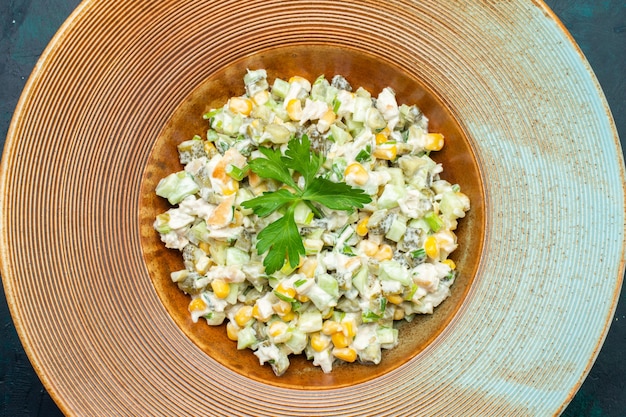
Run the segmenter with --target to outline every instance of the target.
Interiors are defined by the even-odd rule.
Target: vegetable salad
[[[171,278],[181,290],[190,295],[189,311],[194,322],[203,319],[210,325],[225,325],[228,338],[236,342],[237,349],[252,349],[262,364],[269,363],[277,376],[286,372],[291,354],[303,354],[326,373],[337,363],[352,362],[380,363],[383,349],[392,349],[398,342],[397,320],[411,321],[417,314],[430,314],[449,294],[456,275],[456,264],[448,257],[457,247],[455,232],[457,222],[470,208],[469,198],[461,192],[460,187],[441,178],[442,166],[429,157],[444,146],[444,136],[428,132],[428,120],[415,105],[398,104],[393,89],[385,88],[375,97],[363,87],[354,89],[344,77],[338,75],[329,80],[322,76],[311,82],[297,75],[288,80],[277,78],[270,84],[265,70],[248,70],[243,79],[246,93],[203,115],[209,126],[205,137],[196,136],[177,145],[183,169],[160,180],[155,193],[167,199],[173,207],[156,217],[154,225],[166,247],[181,251],[185,269],[171,273]]]

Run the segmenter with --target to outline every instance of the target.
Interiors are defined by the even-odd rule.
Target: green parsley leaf
[[[303,135],[300,140],[294,139],[289,142],[288,147],[282,159],[286,166],[298,172],[304,177],[306,186],[311,182],[321,167],[325,159],[320,154],[311,151],[311,144],[307,135]]]
[[[298,188],[288,168],[284,163],[280,150],[264,147],[259,147],[259,151],[267,158],[256,158],[249,161],[248,165],[251,171],[264,178],[273,179],[297,189]]]
[[[300,263],[300,257],[305,255],[306,253],[299,231],[294,219],[293,213],[296,205],[292,204],[288,209],[284,216],[265,227],[257,236],[257,242],[256,247],[259,254],[268,252],[264,259],[265,273],[270,274],[282,269],[286,258],[293,269]]]
[[[259,254],[267,253],[263,262],[266,274],[271,274],[281,269],[287,259],[291,268],[295,268],[306,253],[294,216],[295,207],[301,202],[307,204],[318,218],[324,215],[316,205],[323,205],[330,209],[350,211],[362,207],[372,200],[362,189],[354,188],[342,182],[335,182],[316,176],[324,161],[324,157],[318,153],[311,150],[311,144],[307,136],[303,135],[300,139],[294,138],[288,144],[284,156],[279,149],[267,148],[258,148],[266,158],[255,158],[248,162],[249,169],[261,177],[279,181],[291,187],[292,191],[282,188],[276,191],[263,193],[262,195],[242,203],[243,207],[252,209],[257,216],[264,217],[286,207],[286,211],[282,217],[265,227],[257,236],[256,249]],[[304,179],[304,188],[299,187],[294,179],[290,170],[300,174]]]
[[[343,182],[336,183],[324,178],[316,177],[310,184],[304,192],[302,198],[310,201],[314,201],[334,210],[340,210],[349,211],[357,208],[361,208],[366,204],[370,203],[372,198],[361,189],[354,188]]]
[[[241,205],[246,208],[252,209],[254,213],[261,217],[264,217],[280,209],[290,202],[297,201],[298,197],[285,189],[281,189],[274,192],[265,192],[261,195],[250,200],[244,201]]]

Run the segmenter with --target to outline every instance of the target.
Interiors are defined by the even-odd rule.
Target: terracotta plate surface
[[[588,372],[605,337],[619,295],[624,269],[624,168],[617,134],[603,95],[585,58],[550,10],[542,2],[372,1],[233,1],[139,0],[119,2],[87,0],[79,6],[45,51],[20,100],[5,144],[0,181],[2,278],[19,335],[43,383],[67,415],[217,416],[494,415],[518,416],[557,415],[565,408]],[[446,148],[434,157],[444,165],[445,175],[471,197],[472,209],[459,228],[460,249],[453,256],[462,271],[451,296],[433,314],[402,325],[400,347],[386,353],[380,366],[341,365],[328,375],[297,357],[285,376],[278,378],[249,351],[237,351],[222,328],[192,323],[186,311],[188,300],[169,280],[169,271],[182,267],[178,253],[164,249],[152,227],[154,216],[168,207],[153,192],[158,179],[179,168],[175,145],[207,129],[201,113],[242,92],[241,80],[246,68],[267,68],[270,77],[341,75],[377,94],[384,86],[394,87],[400,102],[417,103],[430,119],[431,129],[446,134]]]

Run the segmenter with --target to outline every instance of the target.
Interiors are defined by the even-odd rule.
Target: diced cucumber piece
[[[338,282],[332,275],[328,274],[320,274],[317,278],[317,285],[323,290],[334,298],[338,298],[339,296]]]
[[[398,330],[392,327],[384,327],[382,326],[377,328],[376,332],[378,341],[381,345],[388,344],[396,344],[398,339]]]
[[[406,225],[406,221],[400,216],[396,216],[393,221],[390,227],[385,236],[386,238],[395,242],[399,242],[405,233],[407,228]]]
[[[273,83],[271,91],[275,96],[281,99],[285,98],[289,90],[290,84],[286,81],[279,78],[276,78]]]
[[[267,73],[265,69],[259,69],[257,70],[247,70],[246,74],[244,76],[243,80],[245,85],[253,84],[258,82],[267,77]]]
[[[241,186],[237,192],[235,200],[235,205],[240,211],[242,215],[247,216],[254,214],[252,209],[245,208],[240,205],[244,202],[255,197],[250,190]]]
[[[371,362],[375,364],[379,364],[382,358],[382,355],[380,343],[370,343],[363,349],[358,352],[359,359],[364,362]]]
[[[226,265],[227,258],[226,253],[228,246],[227,244],[222,242],[214,241],[209,247],[211,257],[217,265],[222,265],[222,266]]]
[[[301,312],[298,322],[298,328],[301,332],[308,333],[316,332],[322,330],[323,320],[322,315],[320,311],[308,310],[302,313]]]
[[[352,136],[345,130],[341,128],[335,124],[332,124],[330,127],[331,134],[337,144],[342,145],[353,140]]]
[[[389,183],[404,188],[406,184],[405,183],[404,177],[402,169],[390,167],[391,168],[385,168],[385,170],[391,177]]]
[[[244,265],[250,262],[250,257],[249,253],[235,247],[226,247],[226,266],[240,265]]]
[[[201,241],[207,243],[209,242],[209,232],[205,221],[201,221],[190,228],[189,233],[192,243],[199,244],[197,243]]]
[[[350,118],[346,119],[348,120],[345,120],[348,131],[351,136],[351,139],[358,136],[363,131],[364,127],[364,126],[363,122],[359,122],[354,120]]]
[[[378,207],[381,209],[388,209],[393,208],[398,206],[398,200],[403,199],[406,193],[404,187],[399,186],[394,184],[387,184],[384,188],[382,195],[378,199]]]
[[[370,129],[374,131],[378,131],[385,128],[387,124],[379,110],[374,107],[368,108],[366,119],[366,125],[370,127]]]
[[[370,98],[359,96],[357,95],[354,100],[354,112],[352,118],[353,121],[362,123],[366,121],[367,113],[368,109],[372,106],[372,102]]]
[[[167,198],[170,204],[174,205],[179,203],[185,198],[198,192],[199,188],[198,186],[191,176],[191,175],[184,171],[179,171],[179,172],[171,174],[159,181],[159,182],[156,188],[156,194],[161,197]]]
[[[402,285],[407,286],[411,286],[412,282],[411,277],[408,270],[399,263],[395,261],[391,260],[387,260],[381,262],[379,266],[379,278],[382,280],[392,280],[399,281]]]
[[[169,224],[169,222],[170,216],[168,212],[158,214],[155,221],[153,225],[154,229],[161,234],[166,234],[173,230],[172,229]]]
[[[289,330],[291,336],[285,344],[294,354],[299,354],[303,352],[307,345],[308,341],[307,334],[300,329]]]
[[[312,85],[310,96],[312,100],[321,101],[326,101],[326,95],[327,89],[330,85],[323,74],[316,79]]]
[[[224,134],[231,136],[236,136],[239,132],[239,130],[243,122],[243,118],[241,114],[230,115],[230,114],[224,111],[225,118],[224,116],[222,129]]]
[[[224,321],[227,315],[223,312],[215,312],[213,311],[203,316],[206,320],[208,325],[213,326],[217,326],[221,325]]]
[[[461,218],[465,216],[465,211],[467,208],[469,199],[463,194],[460,195],[453,191],[442,193],[442,198],[440,202],[439,207],[443,215],[450,219]]]
[[[352,278],[352,284],[359,292],[362,297],[367,298],[366,292],[369,275],[369,271],[367,266],[362,266]]]
[[[422,230],[424,232],[430,232],[430,227],[426,221],[422,218],[418,219],[414,219],[409,222],[409,227]]]
[[[330,307],[335,306],[337,301],[336,298],[316,284],[311,287],[306,293],[306,295],[320,311],[325,311]]]
[[[237,337],[237,349],[242,350],[250,347],[254,345],[258,342],[255,330],[251,327],[245,327],[238,332]]]
[[[248,70],[243,79],[245,86],[246,91],[249,96],[253,96],[259,92],[267,89],[269,86],[266,79],[267,75],[266,70],[262,69],[257,70],[252,71]]]
[[[280,376],[286,371],[290,364],[288,357],[286,354],[276,347],[277,354],[273,360],[269,361],[273,371],[277,376]]]
[[[176,283],[182,281],[188,277],[190,273],[187,269],[185,269],[176,271],[170,273],[171,280]]]
[[[319,239],[310,238],[306,238],[303,240],[303,244],[305,248],[305,252],[307,256],[310,255],[314,255],[319,253],[322,249],[324,244],[323,240]]]

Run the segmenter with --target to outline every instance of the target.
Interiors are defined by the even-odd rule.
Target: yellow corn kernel
[[[368,232],[368,228],[369,216],[362,218],[357,224],[356,229],[356,231],[357,235],[362,237],[366,235]]]
[[[200,241],[198,245],[198,246],[201,250],[205,252],[205,254],[209,254],[210,252],[210,244],[206,242],[202,241]]]
[[[311,278],[315,275],[315,271],[318,265],[318,262],[316,258],[308,257],[304,259],[304,260],[298,271],[300,272],[298,273],[304,274],[306,277]]]
[[[213,143],[208,141],[205,141],[204,144],[204,148],[205,152],[209,158],[209,159],[216,155],[218,152],[218,151]]]
[[[266,103],[269,99],[269,92],[266,90],[262,90],[255,94],[252,98],[253,102],[257,105],[262,105]]]
[[[281,300],[279,300],[279,301],[272,305],[272,307],[275,313],[281,316],[287,314],[292,311],[292,308],[291,303]]]
[[[437,241],[435,237],[434,236],[430,236],[425,240],[424,244],[424,248],[427,256],[431,258],[431,259],[435,259],[439,258],[439,246]]]
[[[403,308],[396,308],[394,312],[393,319],[396,320],[402,320],[405,316],[405,312]]]
[[[200,298],[194,298],[190,303],[188,308],[190,312],[194,312],[201,311],[205,310],[207,307],[206,303]]]
[[[229,196],[235,194],[239,189],[239,182],[233,179],[229,179],[231,180],[225,182],[225,183],[221,189],[223,195],[225,196]]]
[[[310,301],[309,297],[304,294],[298,294],[295,296],[296,300],[297,300],[303,303]]]
[[[385,160],[394,160],[397,155],[397,148],[395,144],[390,145],[392,146],[380,146],[375,149],[372,154],[375,158]]]
[[[439,133],[429,133],[425,135],[426,139],[424,149],[431,151],[438,151],[442,149],[444,145],[444,136]]]
[[[238,310],[234,317],[236,323],[239,327],[243,327],[252,319],[253,315],[253,307],[248,305],[244,305]]]
[[[327,110],[318,121],[317,127],[320,132],[321,133],[325,133],[336,120],[336,114],[331,110]]]
[[[278,284],[278,286],[273,290],[285,296],[290,298],[294,298],[296,294],[296,290],[292,287],[286,287],[283,282],[282,282]]]
[[[339,359],[348,362],[353,362],[355,361],[357,357],[357,353],[355,349],[349,347],[345,347],[343,348],[334,348],[332,351],[333,356],[334,356]]]
[[[310,82],[305,78],[300,76],[293,76],[288,80],[289,84],[291,84],[296,83],[300,85],[302,89],[303,89],[308,92],[310,91],[312,86]]]
[[[288,81],[290,84],[296,82],[300,83],[304,83],[306,86],[306,83],[309,83],[309,81],[303,77],[298,75],[293,75],[295,76],[291,76]]]
[[[379,246],[378,244],[370,240],[362,240],[358,245],[359,250],[365,255],[369,257],[372,257],[378,252]]]
[[[285,322],[289,322],[295,319],[296,317],[296,313],[292,310],[288,312],[283,314],[281,317],[281,319]]]
[[[320,332],[315,332],[310,335],[309,341],[311,346],[315,351],[320,352],[326,349],[330,344],[330,339],[327,337],[319,333]]]
[[[213,263],[209,257],[203,256],[196,262],[194,266],[196,270],[197,273],[201,275],[205,275],[206,274]]]
[[[291,99],[287,104],[286,108],[289,116],[291,120],[298,121],[302,118],[302,106],[300,100],[296,99]]]
[[[342,323],[343,328],[343,332],[348,338],[352,338],[356,336],[356,326],[353,320],[347,320],[343,322]]]
[[[402,296],[398,294],[390,294],[386,296],[387,300],[393,304],[397,305],[401,304],[404,300]]]
[[[237,341],[238,339],[238,334],[239,330],[238,329],[233,323],[229,321],[226,326],[227,333],[227,337],[231,340],[233,341]]]
[[[381,132],[375,135],[375,141],[377,145],[383,144],[383,143],[387,142],[388,138],[388,136]]]
[[[442,261],[442,263],[448,265],[452,271],[456,269],[456,265],[454,261],[450,259],[446,259]]]
[[[332,317],[334,312],[334,308],[332,307],[325,312],[325,314],[323,311],[322,317],[325,321],[326,320]]]
[[[354,162],[347,166],[344,172],[344,176],[347,178],[348,176],[356,185],[363,185],[368,182],[369,177],[368,173],[362,165],[358,162]]]
[[[379,249],[373,257],[379,261],[390,260],[393,258],[393,250],[390,245],[384,244],[379,247]]]
[[[331,336],[331,340],[336,348],[344,348],[348,347],[350,343],[350,339],[341,331],[342,332],[333,333]]]
[[[258,304],[255,304],[252,308],[252,317],[259,321],[264,322],[265,322],[270,319],[262,316],[259,309]]]
[[[234,113],[239,113],[248,116],[252,110],[253,103],[250,99],[242,97],[232,97],[229,101],[228,105],[230,110]]]
[[[223,299],[227,297],[229,295],[230,291],[230,287],[229,283],[228,283],[222,279],[217,278],[219,279],[215,279],[211,282],[211,286],[214,293],[218,298]]]
[[[343,326],[338,322],[331,320],[326,320],[323,324],[322,329],[322,333],[327,335],[331,335],[338,332],[342,332],[343,330]]]
[[[357,257],[351,257],[345,264],[345,266],[346,270],[350,271],[354,271],[355,270],[360,266],[362,261],[361,258]]]
[[[288,328],[288,326],[285,322],[281,321],[273,321],[269,326],[268,332],[269,336],[273,337],[274,338],[279,336],[287,332]]]

